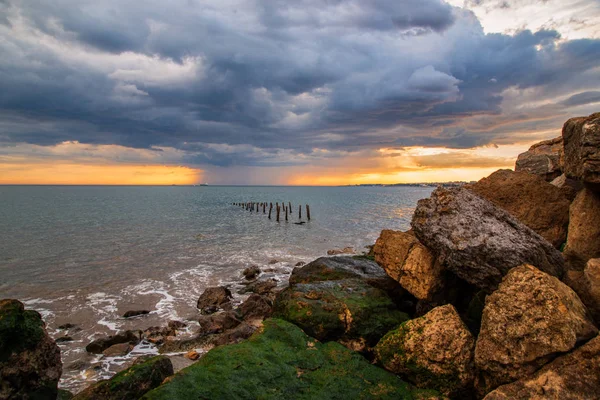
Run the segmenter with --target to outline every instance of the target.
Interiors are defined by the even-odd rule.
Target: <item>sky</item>
[[[558,136],[566,119],[600,111],[600,0],[260,0],[143,0],[0,0],[0,184],[198,184],[332,185],[477,180],[500,168],[513,168],[516,156],[538,141]]]

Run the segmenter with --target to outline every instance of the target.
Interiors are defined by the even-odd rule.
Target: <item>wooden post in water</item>
[[[271,219],[271,214],[273,206],[271,202],[270,204],[268,218],[269,219]]]
[[[266,212],[266,203],[263,203],[263,214],[267,213]]]
[[[289,208],[288,206],[289,210],[290,216],[293,214],[292,209],[292,207],[291,202],[288,202]]]
[[[276,203],[276,221],[279,222],[280,222],[280,207],[278,203]]]
[[[285,210],[285,221],[288,222],[288,208],[286,205]]]
[[[303,219],[302,218],[302,207],[303,206],[299,205],[299,212],[298,210],[299,220]]]
[[[310,221],[311,217],[310,216],[310,208],[308,204],[306,206],[307,219]]]

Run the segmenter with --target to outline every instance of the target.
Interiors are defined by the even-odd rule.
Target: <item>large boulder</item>
[[[519,155],[516,162],[515,171],[520,172],[537,175],[547,181],[551,181],[561,175],[563,167],[563,137],[556,138],[540,142],[531,146],[528,151]]]
[[[431,299],[435,293],[439,291],[443,285],[443,270],[441,264],[437,262],[436,257],[413,235],[399,231],[383,230],[373,248],[375,261],[384,268],[385,272],[392,278],[400,283],[400,285],[418,299],[423,300]]]
[[[473,359],[475,340],[452,305],[445,305],[434,309],[422,317],[405,322],[398,328],[388,333],[377,345],[375,349],[377,358],[387,370],[405,377],[418,387],[435,389],[448,396],[455,397],[465,397],[471,390],[475,374]]]
[[[279,399],[292,398],[300,400],[325,399],[411,399],[419,397],[419,392],[412,390],[409,385],[388,372],[372,365],[361,356],[334,342],[322,343],[308,336],[299,328],[283,320],[271,319],[264,322],[263,328],[253,335],[248,341],[235,345],[218,347],[210,351],[196,363],[176,374],[161,386],[147,393],[143,398],[149,400],[187,398],[192,399]]]
[[[564,283],[570,286],[578,295],[581,300],[589,310],[597,326],[600,324],[600,259],[592,259],[588,261],[584,271],[568,271],[565,276]]]
[[[564,267],[563,255],[543,238],[505,211],[463,187],[451,189],[437,188],[428,199],[424,199],[419,201],[412,220],[412,226],[417,237],[425,246],[436,251],[442,264],[460,278],[482,289],[493,291],[508,271],[521,264],[529,263],[554,276],[562,276]]]
[[[358,278],[373,286],[389,292],[394,292],[399,288],[399,284],[388,276],[382,267],[375,262],[364,257],[339,256],[337,257],[321,257],[301,267],[295,267],[289,279],[290,284],[302,283],[303,284],[316,282]]]
[[[62,366],[59,348],[46,332],[44,323],[39,313],[31,310],[25,310],[23,304],[16,300],[6,299],[8,300],[0,300],[0,399],[49,399],[57,397],[58,389],[57,385],[62,373]]]
[[[564,141],[564,167],[567,177],[575,179],[600,187],[600,113],[596,113],[586,117],[573,118],[564,123],[562,134]]]
[[[232,293],[228,288],[224,287],[209,287],[202,293],[197,302],[197,307],[201,312],[205,314],[209,314],[215,312],[220,308],[229,308],[230,302],[232,298]]]
[[[596,337],[571,353],[560,357],[545,366],[534,374],[513,383],[501,386],[486,396],[484,400],[514,400],[547,399],[574,400],[600,399],[600,337]]]
[[[558,249],[566,242],[569,222],[569,207],[571,203],[569,196],[570,192],[559,188],[545,181],[538,176],[509,170],[499,170],[476,183],[468,186],[469,190],[490,201],[499,207],[507,211],[521,222],[539,234]]]
[[[338,341],[355,350],[367,350],[370,346],[374,346],[381,337],[391,329],[408,319],[408,315],[398,310],[393,302],[386,292],[368,285],[361,279],[351,279],[317,282],[302,284],[294,284],[277,295],[274,305],[274,316],[287,320],[297,325],[310,335],[322,341]]]
[[[148,391],[157,387],[168,377],[174,374],[172,363],[167,356],[157,356],[135,365],[117,374],[109,380],[104,380],[96,383],[76,395],[72,400],[94,400],[98,399],[109,400],[138,399]]]
[[[571,350],[577,345],[596,335],[598,331],[591,321],[588,311],[573,290],[557,279],[529,265],[523,265],[513,269],[507,274],[497,290],[486,298],[482,318],[481,329],[476,343],[475,362],[480,372],[478,387],[480,394],[486,393],[500,385],[511,382],[531,374],[560,354]]]
[[[568,231],[567,244],[565,248],[564,253],[570,268],[578,270],[582,270],[589,259],[600,257],[600,195],[586,188],[578,193],[570,208],[570,218]]]

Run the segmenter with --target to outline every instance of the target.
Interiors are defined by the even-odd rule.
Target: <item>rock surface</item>
[[[564,124],[562,133],[564,141],[565,174],[570,178],[576,179],[596,186],[600,185],[600,113],[596,113],[586,117],[572,118]]]
[[[248,280],[252,280],[256,278],[261,272],[260,268],[258,266],[254,265],[253,266],[246,268],[243,272],[243,276]]]
[[[548,364],[531,376],[522,379],[513,383],[501,386],[486,396],[484,400],[519,400],[542,399],[580,400],[600,399],[600,337],[596,337],[571,353],[560,357]]]
[[[240,305],[236,311],[239,317],[244,320],[253,320],[258,319],[262,320],[269,317],[272,312],[272,302],[267,298],[263,296],[257,294],[253,294]]]
[[[356,350],[365,350],[370,346],[374,346],[381,337],[391,329],[409,318],[406,314],[398,310],[393,302],[385,292],[369,285],[363,281],[355,278],[342,280],[317,282],[302,284],[294,284],[277,295],[274,305],[274,316],[287,320],[297,325],[310,335],[322,341],[337,340]]]
[[[215,312],[220,308],[229,303],[232,298],[232,295],[229,289],[225,287],[209,287],[202,293],[198,300],[197,304],[197,308],[201,310],[202,313],[209,314]]]
[[[532,373],[561,353],[572,350],[577,344],[589,339],[597,334],[597,330],[591,321],[587,310],[575,293],[566,285],[555,278],[542,272],[530,265],[523,265],[511,270],[506,276],[497,290],[486,298],[482,319],[481,329],[476,343],[475,362],[480,371],[478,387],[480,393],[485,393],[502,384],[509,383]]]
[[[547,181],[551,181],[561,175],[563,167],[563,136],[556,138],[540,142],[531,146],[528,151],[519,155],[516,162],[515,171],[520,172],[537,175]]]
[[[145,315],[150,313],[150,311],[148,310],[132,310],[125,312],[123,316],[125,318],[129,318],[137,316]]]
[[[97,354],[101,354],[103,351],[116,344],[125,343],[129,343],[134,345],[140,342],[141,331],[137,331],[127,330],[127,331],[119,333],[115,335],[96,339],[86,346],[86,351],[90,353]]]
[[[281,320],[272,319],[264,322],[264,327],[247,341],[236,345],[215,348],[191,366],[179,372],[158,388],[147,393],[143,398],[148,400],[181,398],[198,399],[281,399],[292,398],[300,400],[329,399],[408,399],[419,398],[419,391],[412,391],[408,384],[382,369],[373,366],[361,356],[334,342],[321,343],[308,336],[294,325]]]
[[[422,317],[405,322],[399,328],[388,333],[377,345],[375,349],[377,358],[387,370],[405,377],[418,387],[435,389],[448,396],[455,397],[465,397],[470,392],[475,375],[473,359],[475,340],[452,305],[445,305],[434,309]]]
[[[157,387],[168,377],[174,373],[171,361],[166,356],[157,356],[135,365],[117,374],[109,380],[101,381],[89,387],[75,396],[73,400],[94,400],[98,399],[109,400],[138,399],[150,390]]]
[[[58,391],[58,382],[62,373],[62,366],[59,348],[46,332],[44,323],[39,313],[31,310],[25,310],[23,304],[16,300],[0,300],[0,399],[35,399],[56,398]]]
[[[582,270],[589,259],[600,257],[600,195],[586,188],[578,193],[577,197],[571,205],[570,210],[570,219],[568,231],[567,244],[565,248],[564,253],[570,268],[580,270]]]
[[[109,357],[114,357],[127,355],[134,347],[134,346],[128,343],[119,343],[121,344],[116,344],[111,346],[102,352],[103,355]]]
[[[584,271],[568,271],[563,282],[571,287],[578,295],[581,300],[590,312],[597,326],[600,324],[600,259],[590,259],[587,264]]]
[[[490,201],[499,207],[507,211],[518,220],[533,230],[558,249],[566,242],[569,222],[569,207],[571,203],[569,196],[570,192],[559,188],[545,181],[539,176],[508,170],[500,170],[474,184],[467,186],[469,190]]]
[[[402,232],[390,230],[383,230],[377,240],[373,249],[375,261],[382,266],[389,276],[400,283],[400,285],[418,299],[423,300],[430,299],[443,285],[443,270],[440,263],[436,262],[435,256],[413,235]]]
[[[242,321],[237,318],[236,314],[232,311],[226,311],[220,313],[209,315],[204,315],[200,317],[199,321],[200,327],[198,333],[202,335],[206,335],[210,334],[221,333],[229,329],[237,327]]]
[[[529,263],[552,275],[561,277],[564,269],[564,261],[561,253],[543,238],[529,228],[519,222],[507,212],[497,207],[490,202],[479,197],[466,188],[457,188],[451,189],[437,188],[430,197],[419,201],[411,224],[418,239],[430,249],[435,249],[444,267],[453,272],[462,279],[482,289],[493,291],[508,271],[521,264]]]
[[[330,255],[352,254],[355,254],[355,252],[353,248],[351,247],[346,247],[342,249],[332,249],[327,251],[327,254]]]
[[[249,284],[244,288],[237,293],[241,294],[250,293],[255,293],[261,295],[265,295],[270,293],[278,286],[278,281],[273,278],[268,279],[259,280]]]

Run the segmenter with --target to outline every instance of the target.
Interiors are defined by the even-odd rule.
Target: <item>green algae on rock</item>
[[[278,295],[274,305],[274,316],[287,320],[297,325],[311,336],[323,341],[338,340],[354,350],[365,350],[370,346],[374,346],[381,337],[391,329],[409,319],[408,315],[398,310],[393,302],[386,292],[371,286],[359,279],[345,279],[347,280],[327,281],[292,285]]]
[[[97,399],[110,400],[133,399],[139,398],[152,389],[157,387],[169,376],[173,375],[173,367],[170,360],[165,356],[157,356],[135,365],[117,374],[109,380],[101,381],[89,387],[75,396],[73,400],[90,400]]]
[[[279,319],[265,320],[263,327],[247,341],[236,345],[217,347],[206,354],[200,361],[176,374],[158,388],[147,393],[143,398],[148,400],[173,399],[301,399],[414,399],[425,393],[415,391],[405,382],[384,370],[372,365],[360,355],[334,342],[321,343],[310,337],[293,324]]]

